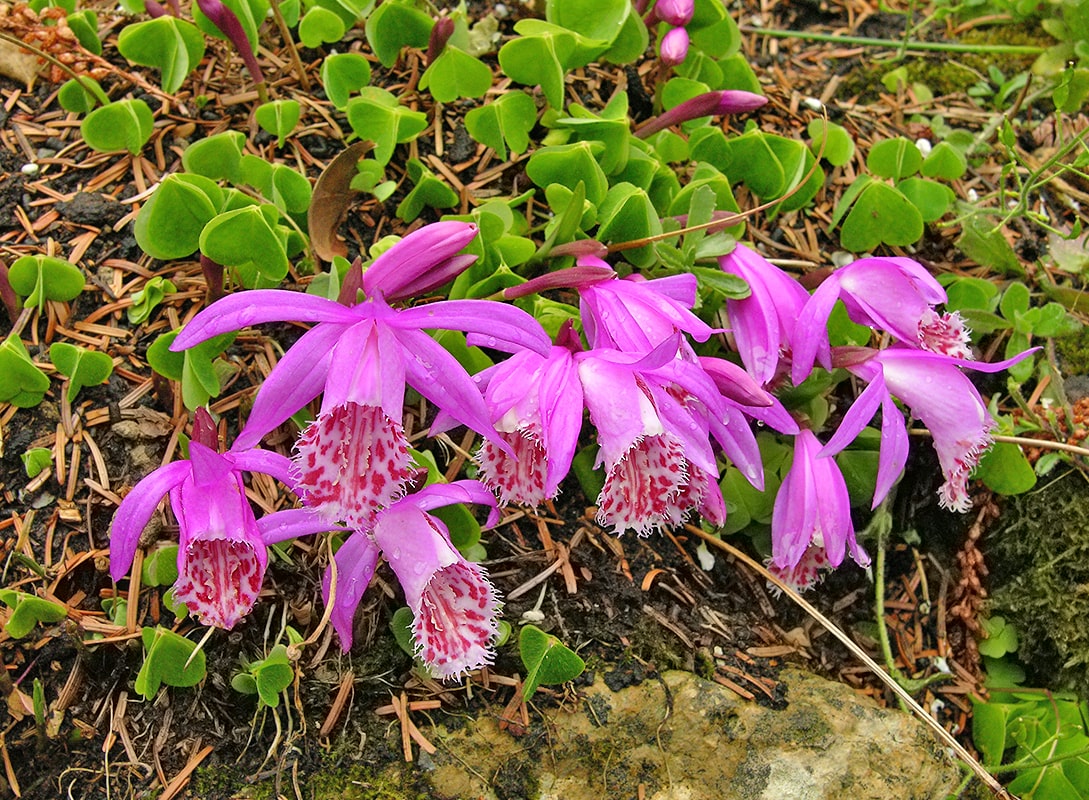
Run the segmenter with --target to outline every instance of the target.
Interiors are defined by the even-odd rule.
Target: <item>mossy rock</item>
[[[1020,657],[1030,669],[1030,679],[1055,690],[1072,690],[1089,697],[1089,574],[1089,486],[1084,475],[1075,471],[1048,483],[1036,491],[1009,499],[1003,513],[986,540],[986,556],[993,575],[992,597],[987,607],[990,615],[1000,615],[1015,625],[1020,636]]]

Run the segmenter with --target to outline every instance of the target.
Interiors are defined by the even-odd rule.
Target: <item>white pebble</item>
[[[824,104],[819,99],[812,97],[807,97],[802,100],[804,105],[812,111],[819,112],[823,110]]]
[[[977,191],[975,189],[969,188],[967,194],[967,199],[973,203],[978,202],[979,198]]]
[[[932,144],[928,138],[920,137],[915,142],[916,147],[924,157],[928,156],[932,150]]]
[[[39,174],[40,168],[38,164],[31,162],[23,165],[20,170],[23,175],[32,176]]]

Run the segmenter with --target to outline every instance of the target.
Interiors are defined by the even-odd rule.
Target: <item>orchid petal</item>
[[[792,340],[792,380],[795,385],[800,385],[811,373],[815,361],[822,350],[821,344],[827,340],[827,323],[837,299],[839,299],[841,288],[837,275],[833,274],[822,283],[813,294],[803,308],[797,319],[796,330],[803,333]],[[832,368],[830,362],[821,365],[826,369]]]
[[[262,473],[273,477],[294,490],[294,481],[292,477],[292,467],[291,460],[285,456],[271,451],[253,448],[236,452],[231,450],[225,457],[233,463],[235,469],[244,471]]]
[[[230,295],[217,301],[203,310],[184,326],[169,349],[176,352],[187,349],[220,334],[267,322],[283,321],[327,322],[344,324],[358,321],[358,315],[340,304],[322,297],[284,290],[269,289],[265,290],[249,290]]]
[[[364,273],[363,284],[365,294],[370,297],[383,296],[390,300],[398,299],[410,296],[406,289],[413,284],[426,280],[429,272],[458,253],[478,234],[476,224],[454,221],[441,221],[420,228],[406,236],[379,256]]]
[[[498,508],[494,494],[478,481],[472,480],[460,480],[455,482],[430,484],[419,491],[399,501],[392,508],[402,505],[410,505],[422,511],[428,511],[441,507],[456,504],[474,504],[489,506],[489,516],[484,527],[489,529],[499,522]]]
[[[553,343],[538,322],[521,309],[491,301],[471,300],[450,300],[427,304],[399,312],[396,319],[392,324],[399,328],[459,330],[466,332],[471,344],[512,352],[529,349],[546,356]]]
[[[888,397],[888,389],[882,376],[878,374],[855,400],[846,412],[836,432],[822,449],[819,455],[829,457],[843,450],[856,438],[871,420],[884,399]]]
[[[871,508],[875,508],[885,499],[900,476],[905,466],[909,450],[909,439],[903,415],[890,396],[886,395],[882,400],[882,419],[881,442],[878,472],[876,477],[875,490]]]
[[[404,348],[416,356],[405,360],[406,381],[422,395],[466,426],[485,436],[494,436],[495,432],[487,408],[477,386],[452,355],[428,335],[416,330],[398,330],[395,334]]]
[[[131,566],[140,537],[164,496],[191,475],[191,465],[189,461],[183,460],[170,463],[157,469],[138,482],[120,504],[112,522],[110,538],[110,572],[114,581],[120,580]]]
[[[387,417],[394,420],[402,420],[404,403],[405,365],[414,358],[404,348],[395,331],[379,320],[365,320],[346,332],[336,344],[332,356],[322,406],[322,413],[347,403],[381,408]]]
[[[296,509],[287,509],[267,514],[257,520],[257,527],[263,542],[269,545],[313,534],[345,529],[330,523],[310,508],[298,508]]]
[[[380,554],[380,550],[367,534],[356,533],[348,537],[334,556],[336,563],[336,584],[330,620],[338,634],[344,653],[350,650],[354,634],[354,616],[360,602],[375,572]],[[322,583],[323,600],[328,605],[330,599],[333,569],[330,564],[325,573]]]

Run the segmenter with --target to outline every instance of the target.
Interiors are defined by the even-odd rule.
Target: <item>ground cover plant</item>
[[[2,7],[11,98],[5,103],[1,292],[12,329],[0,347],[5,507],[4,655],[9,726],[0,740],[8,792],[21,796],[94,796],[103,787],[229,797],[244,776],[285,775],[287,753],[301,749],[303,781],[322,770],[321,740],[380,729],[373,712],[391,697],[407,743],[412,727],[404,694],[469,709],[484,696],[507,704],[511,722],[590,670],[648,670],[676,664],[737,677],[775,669],[741,654],[784,646],[787,621],[809,626],[777,593],[805,592],[882,658],[889,673],[1023,797],[1064,797],[1086,785],[1086,697],[1023,691],[1048,668],[1014,663],[1018,624],[985,605],[987,564],[977,542],[1004,501],[1081,467],[1084,409],[1063,381],[1089,368],[1056,348],[1082,335],[1088,125],[1080,112],[1089,91],[1079,2],[981,12],[974,4],[865,14],[863,20],[757,19],[717,1],[548,0],[534,5],[215,1],[165,7],[149,2],[116,10],[39,2]],[[848,655],[806,635],[807,645],[786,647],[888,702],[894,695],[848,667]],[[946,92],[915,54],[944,49],[980,80]],[[67,769],[24,772],[19,753],[79,753]],[[827,50],[856,43],[868,57],[827,75]],[[660,649],[637,623],[670,621],[682,645]],[[705,612],[735,614],[731,634],[695,633]],[[707,548],[749,552],[767,571],[746,573]],[[595,592],[614,593],[626,613],[593,613]],[[170,728],[175,709],[198,715],[193,733]],[[24,64],[43,74],[33,90],[12,82]],[[1089,662],[1089,653],[1064,652],[1064,671]]]

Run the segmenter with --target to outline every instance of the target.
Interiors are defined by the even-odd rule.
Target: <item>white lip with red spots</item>
[[[408,444],[401,425],[385,415],[381,408],[348,402],[321,414],[303,433],[297,442],[294,463],[298,491],[308,505],[330,520],[341,520],[356,530],[369,528],[376,513],[401,495],[412,472]]]

